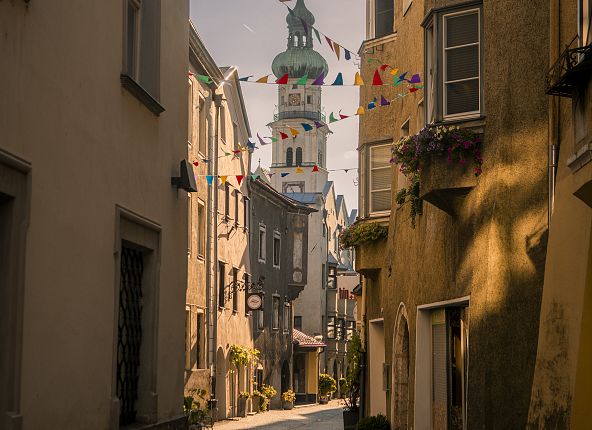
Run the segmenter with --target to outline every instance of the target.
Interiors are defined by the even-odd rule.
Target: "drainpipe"
[[[367,280],[366,276],[362,276],[361,282],[362,290],[362,295],[361,304],[362,308],[361,313],[362,314],[360,335],[361,345],[360,370],[360,395],[359,418],[363,418],[365,414],[366,380],[366,358],[367,354],[366,347],[366,310],[367,288]]]
[[[558,157],[559,153],[560,123],[559,111],[560,105],[560,101],[558,97],[551,97],[548,109],[548,114],[549,118],[548,125],[548,204],[548,228],[550,228],[551,221],[554,205],[554,198],[556,182]],[[551,33],[550,38],[550,59],[551,63],[555,62],[560,55],[561,37],[560,15],[561,5],[561,0],[552,0],[551,4],[550,23],[550,29]]]

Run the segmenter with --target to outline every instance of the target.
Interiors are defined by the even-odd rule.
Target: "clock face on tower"
[[[292,106],[296,106],[300,105],[301,101],[301,99],[300,94],[290,94],[289,99],[289,105]]]

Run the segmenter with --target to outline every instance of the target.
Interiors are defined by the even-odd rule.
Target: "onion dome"
[[[315,22],[314,16],[307,8],[303,0],[297,0],[297,4],[286,18],[289,32],[287,50],[277,55],[273,61],[272,66],[272,70],[275,76],[279,78],[288,73],[291,78],[300,78],[307,74],[309,79],[315,79],[322,74],[327,77],[328,71],[328,65],[323,56],[313,49],[312,27]]]

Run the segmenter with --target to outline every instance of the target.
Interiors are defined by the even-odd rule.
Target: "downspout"
[[[210,378],[214,378],[214,371],[216,338],[214,333],[215,321],[215,311],[212,291],[213,287],[212,276],[213,271],[212,266],[214,260],[212,256],[214,240],[212,224],[213,215],[212,210],[213,205],[212,194],[212,187],[208,186],[207,194],[206,241],[206,301],[207,305],[208,337],[208,359],[207,363],[210,370]],[[209,95],[206,101],[205,109],[208,113],[208,154],[212,154],[214,143],[214,132],[213,117],[211,113],[211,107],[216,89],[214,85],[211,85]],[[213,162],[207,163],[207,175],[213,175]]]
[[[365,385],[366,377],[366,315],[367,283],[367,277],[363,275],[361,281],[362,293],[361,325],[360,336],[361,346],[360,369],[360,396],[359,419],[363,418],[365,415],[365,411],[366,383]]]
[[[550,101],[548,109],[549,120],[548,123],[548,185],[548,228],[550,228],[551,220],[554,207],[555,191],[560,141],[560,117],[559,113],[560,105],[560,99],[554,95]],[[551,31],[550,38],[551,43],[550,50],[550,63],[553,64],[558,58],[560,54],[561,38],[560,20],[561,0],[551,0],[550,27]]]

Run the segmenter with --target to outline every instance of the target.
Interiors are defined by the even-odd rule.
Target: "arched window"
[[[292,148],[288,148],[286,152],[286,165],[288,166],[292,166],[293,164],[293,150]]]
[[[319,150],[318,153],[318,165],[322,167],[324,167],[323,160],[323,154],[321,150]]]
[[[299,166],[302,164],[302,148],[298,147],[296,150],[296,165]]]

